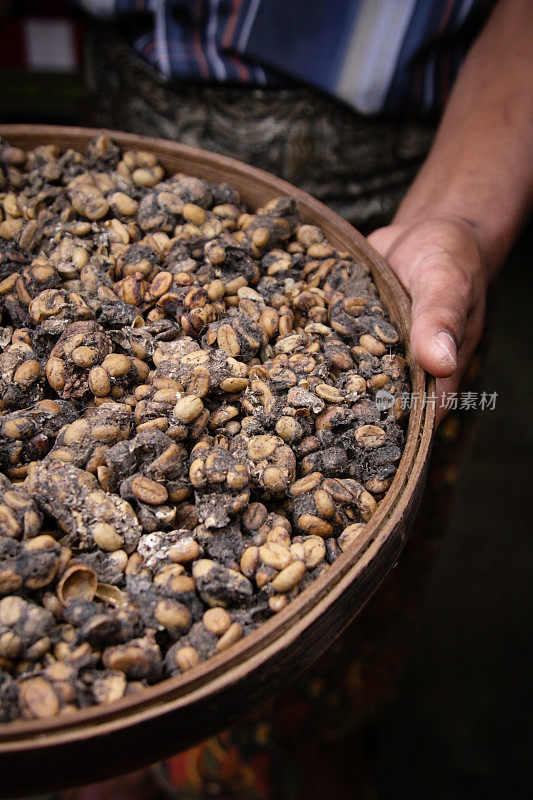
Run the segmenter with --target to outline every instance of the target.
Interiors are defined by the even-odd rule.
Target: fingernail
[[[457,350],[455,342],[451,335],[445,331],[441,331],[434,336],[434,340],[441,350],[444,356],[443,360],[445,360],[449,366],[455,370],[457,366]]]

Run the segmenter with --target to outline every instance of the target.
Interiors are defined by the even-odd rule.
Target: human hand
[[[422,219],[413,223],[393,223],[372,233],[367,239],[383,255],[412,298],[412,324],[410,337],[413,355],[423,368],[437,378],[437,398],[441,398],[442,394],[457,391],[460,380],[481,337],[483,328],[488,275],[475,229],[470,223],[460,217],[436,216]],[[436,417],[437,426],[446,413],[437,400]]]

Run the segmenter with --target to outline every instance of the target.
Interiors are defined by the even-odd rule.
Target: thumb
[[[470,230],[455,220],[435,218],[408,226],[396,223],[375,232],[368,238],[372,245],[383,254],[411,296],[412,307],[411,345],[414,356],[424,369],[438,378],[448,378],[457,372],[458,365],[458,351],[463,343],[468,317],[481,281],[481,258],[478,244]]]
[[[458,351],[463,341],[470,303],[471,286],[464,273],[445,252],[425,259],[411,271],[409,288],[412,299],[412,315],[411,344],[414,356],[427,371],[438,378],[447,378],[456,371],[458,364]]]

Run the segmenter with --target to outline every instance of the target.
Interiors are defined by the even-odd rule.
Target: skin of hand
[[[395,223],[375,231],[369,238],[370,243],[384,256],[412,298],[411,346],[414,356],[424,369],[437,378],[437,397],[457,390],[461,377],[469,363],[482,334],[488,278],[476,232],[468,222],[458,217],[430,217],[410,223]],[[445,414],[437,402],[437,425]]]
[[[482,335],[487,285],[500,269],[533,203],[533,17],[531,0],[500,0],[464,62],[447,105],[429,155],[390,225],[372,233],[368,240],[385,258],[411,296],[412,304],[411,346],[415,357],[424,369],[437,378],[436,424],[446,415],[438,402],[442,394],[455,391]]]

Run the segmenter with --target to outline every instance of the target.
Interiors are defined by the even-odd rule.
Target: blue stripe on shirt
[[[256,61],[304,83],[311,83],[318,88],[329,91],[334,87],[340,72],[359,3],[352,0],[314,0],[313,4],[305,0],[292,0],[288,14],[288,0],[261,0],[257,5],[257,10],[249,35],[245,41],[239,39],[242,26],[233,40],[233,46],[243,56]]]

